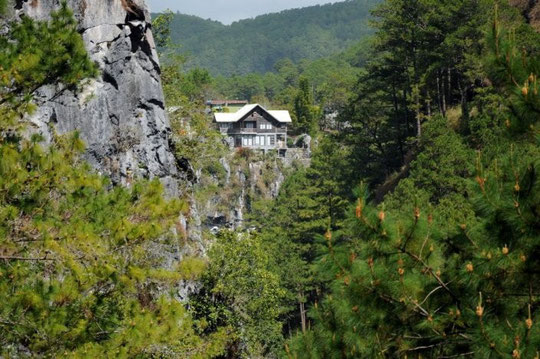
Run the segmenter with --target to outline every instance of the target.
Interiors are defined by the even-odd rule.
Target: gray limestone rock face
[[[144,0],[68,0],[68,5],[73,11],[89,55],[99,65],[100,73],[98,78],[88,81],[79,92],[74,93],[58,86],[48,86],[38,90],[35,100],[39,109],[30,119],[36,132],[41,133],[46,140],[50,140],[53,129],[60,134],[78,130],[87,147],[85,157],[98,171],[111,177],[113,183],[128,185],[135,177],[158,178],[164,183],[168,196],[177,195],[178,181],[183,178],[172,153],[169,139],[170,128],[165,109],[160,77],[160,69],[150,24],[150,14]],[[60,0],[15,0],[15,16],[29,16],[37,20],[48,20],[52,11],[60,7]]]

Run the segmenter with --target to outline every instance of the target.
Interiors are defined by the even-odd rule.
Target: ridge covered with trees
[[[328,56],[345,49],[372,33],[368,23],[371,8],[381,0],[351,0],[332,4],[314,6],[300,9],[288,10],[273,14],[262,15],[252,19],[241,20],[226,26],[219,22],[188,15],[174,14],[170,25],[172,43],[180,45],[178,52],[187,54],[189,67],[200,67],[208,69],[213,75],[241,75],[254,72],[264,72],[271,71],[278,60],[288,58],[295,62],[306,59],[311,60]]]

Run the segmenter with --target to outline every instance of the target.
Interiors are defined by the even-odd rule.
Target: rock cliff
[[[170,126],[164,107],[164,99],[160,79],[160,67],[151,31],[150,14],[143,0],[68,0],[68,5],[73,11],[87,50],[93,60],[100,66],[100,77],[88,82],[79,93],[74,93],[59,86],[40,88],[35,99],[39,107],[31,119],[36,131],[42,134],[46,140],[50,139],[53,129],[60,134],[78,130],[88,147],[84,158],[101,172],[111,177],[114,183],[129,184],[134,177],[161,178],[169,195],[176,195],[178,180],[182,177],[169,146]],[[29,16],[38,20],[47,20],[53,10],[59,7],[60,0],[15,0],[13,16]]]
[[[509,0],[510,4],[520,9],[523,15],[527,21],[536,31],[540,32],[540,1],[536,0]]]
[[[198,242],[204,242],[203,232],[207,230],[214,232],[224,228],[245,229],[250,226],[249,218],[253,213],[254,207],[259,203],[266,206],[278,196],[280,188],[288,175],[300,167],[309,166],[310,162],[309,148],[290,148],[285,157],[279,157],[275,154],[265,154],[248,151],[232,151],[219,159],[219,167],[213,167],[213,174],[204,169],[198,170],[196,174],[196,184],[192,187],[191,202],[191,216],[187,226],[190,237]]]

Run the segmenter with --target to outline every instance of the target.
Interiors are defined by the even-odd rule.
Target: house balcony
[[[287,144],[283,141],[278,141],[276,144],[272,145],[269,144],[265,145],[254,144],[250,145],[239,145],[237,144],[233,146],[236,148],[247,148],[257,150],[271,150],[288,149]]]
[[[288,129],[284,128],[262,129],[254,128],[230,128],[227,130],[227,134],[274,134],[272,133],[281,134],[286,134]]]

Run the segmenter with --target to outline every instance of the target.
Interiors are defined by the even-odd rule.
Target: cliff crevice
[[[37,92],[35,99],[38,109],[30,119],[35,132],[39,133],[49,142],[54,131],[60,134],[78,131],[88,147],[84,158],[100,172],[109,176],[115,184],[128,185],[133,177],[159,178],[163,183],[169,196],[178,196],[179,181],[188,180],[185,172],[178,168],[169,143],[171,132],[165,109],[160,76],[160,67],[151,30],[151,17],[144,0],[98,0],[94,1],[80,0],[68,0],[68,5],[73,11],[89,55],[99,65],[100,73],[98,78],[85,82],[78,93],[59,85],[40,88]],[[60,7],[60,1],[18,0],[14,5],[14,17],[28,16],[38,20],[48,20],[52,11]]]

